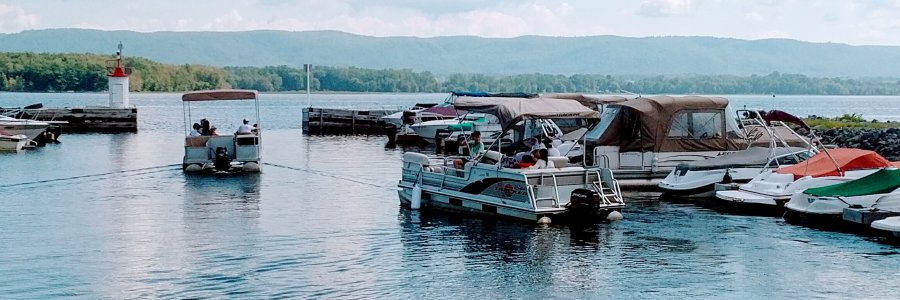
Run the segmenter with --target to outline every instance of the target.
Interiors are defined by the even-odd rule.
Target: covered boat
[[[809,223],[821,220],[833,221],[842,219],[842,215],[845,208],[868,208],[873,206],[878,199],[893,193],[900,193],[900,170],[892,167],[879,170],[871,174],[854,180],[821,187],[810,188],[800,193],[795,193],[785,205],[785,220],[800,223]]]
[[[816,147],[786,124],[787,122],[808,130],[808,126],[800,119],[784,112],[774,111],[763,113],[747,110],[739,110],[735,112],[745,132],[753,141],[753,146],[747,149],[703,160],[679,164],[658,186],[669,196],[706,198],[714,196],[719,182],[723,188],[733,188],[738,184],[746,183],[764,171],[798,163],[807,159],[818,151]]]
[[[591,155],[588,160],[590,165],[612,169],[624,187],[639,187],[656,188],[660,181],[680,163],[697,161],[717,156],[721,154],[745,149],[749,146],[749,142],[735,120],[727,114],[728,99],[719,97],[686,96],[682,97],[657,96],[653,97],[642,97],[606,106],[601,117],[601,121],[589,131],[585,137]]]
[[[576,218],[585,218],[592,220],[624,207],[617,182],[610,171],[602,168],[588,169],[578,165],[570,165],[566,157],[549,157],[556,167],[541,169],[523,169],[509,168],[500,162],[506,161],[500,151],[487,151],[475,160],[464,165],[462,169],[456,169],[451,162],[455,157],[431,157],[418,153],[405,153],[403,157],[402,178],[398,184],[400,201],[404,205],[415,208],[448,210],[533,221],[549,216],[553,221]],[[544,98],[512,98],[458,97],[453,104],[458,108],[495,116],[504,127],[504,132],[520,121],[544,119],[597,119],[599,114],[576,101]]]
[[[185,137],[183,164],[183,171],[188,172],[213,171],[224,173],[249,172],[259,172],[261,168],[261,147],[262,132],[257,129],[250,132],[238,132],[232,134],[191,136],[191,106],[193,102],[210,101],[243,100],[249,100],[254,102],[257,122],[259,122],[259,107],[258,92],[254,90],[211,90],[185,93],[182,97],[185,122]]]
[[[784,203],[788,201],[795,192],[800,192],[809,188],[825,186],[853,180],[873,173],[883,168],[892,167],[891,163],[881,156],[872,151],[858,149],[838,148],[820,152],[804,162],[760,174],[737,190],[716,192],[716,197],[726,203],[744,206],[748,209],[780,210]]]

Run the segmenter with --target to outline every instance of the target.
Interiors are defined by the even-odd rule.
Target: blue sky
[[[715,0],[558,1],[528,0],[521,1],[503,0],[484,1],[470,0],[228,0],[207,1],[185,0],[117,0],[0,0],[0,33],[13,33],[31,29],[58,28],[85,28],[109,30],[158,31],[236,31],[266,29],[298,31],[317,30],[336,30],[372,36],[425,36],[472,35],[490,37],[512,37],[524,35],[568,36],[615,35],[638,37],[653,36],[709,36],[747,39],[786,38],[818,42],[832,42],[859,45],[900,45],[900,0],[759,0],[737,1]]]

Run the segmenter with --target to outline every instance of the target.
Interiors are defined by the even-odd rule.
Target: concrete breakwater
[[[819,129],[818,131],[824,144],[832,144],[840,147],[857,148],[875,151],[886,158],[891,161],[900,161],[900,128],[836,128],[832,129]]]

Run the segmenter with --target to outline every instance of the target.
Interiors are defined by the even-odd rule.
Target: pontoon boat
[[[183,160],[183,171],[188,172],[211,171],[230,173],[241,172],[259,172],[261,168],[261,143],[262,135],[260,129],[247,134],[208,136],[189,136],[185,137],[185,152]],[[185,134],[191,131],[191,103],[201,101],[246,100],[254,101],[256,112],[256,120],[259,121],[259,107],[258,92],[254,90],[214,90],[210,91],[200,91],[187,93],[182,96],[185,121]]]
[[[463,169],[454,169],[452,162],[456,157],[431,157],[418,153],[406,153],[403,157],[402,177],[399,183],[399,197],[403,205],[428,209],[440,209],[535,221],[547,216],[554,221],[576,218],[596,219],[624,207],[618,184],[609,169],[601,168],[589,169],[579,165],[571,165],[566,157],[550,157],[556,168],[542,169],[518,169],[506,167],[501,163],[504,159],[501,151],[488,151],[475,161],[465,164]],[[520,121],[540,119],[595,119],[599,117],[598,113],[572,100],[537,98],[523,99],[491,97],[472,97],[460,96],[453,101],[456,107],[470,111],[490,114],[498,118],[505,131]]]

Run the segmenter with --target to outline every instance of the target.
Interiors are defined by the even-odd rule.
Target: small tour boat
[[[890,162],[873,151],[857,149],[839,148],[824,150],[804,162],[759,174],[746,184],[740,186],[738,190],[716,191],[716,198],[724,203],[748,210],[779,211],[794,193],[803,191],[809,188],[820,187],[853,180],[874,173],[883,168],[893,166]]]
[[[882,169],[869,175],[850,181],[831,185],[807,189],[802,192],[795,193],[785,205],[785,212],[784,217],[786,221],[803,224],[814,224],[821,221],[832,223],[843,219],[844,208],[853,208],[862,209],[872,207],[878,199],[893,194],[900,194],[900,169],[891,167]]]
[[[456,169],[451,162],[458,157],[432,157],[419,153],[408,152],[403,155],[402,177],[399,183],[399,197],[402,204],[414,208],[440,209],[533,221],[559,220],[586,218],[593,221],[625,207],[618,184],[609,169],[601,168],[588,169],[580,165],[571,165],[567,157],[550,157],[556,167],[543,169],[518,169],[506,167],[502,162],[506,160],[500,151],[487,151],[476,160],[465,164],[462,169]],[[598,119],[599,113],[571,100],[539,98],[527,98],[473,97],[460,96],[452,103],[458,108],[473,112],[491,114],[501,121],[505,132],[520,121],[543,119]]]
[[[24,150],[29,140],[25,135],[6,135],[0,134],[0,151],[16,151],[16,152]]]
[[[187,136],[185,140],[185,152],[183,160],[183,171],[188,172],[213,171],[219,173],[261,172],[262,132],[258,129],[253,132],[233,135],[229,134],[214,136],[191,136],[187,133],[191,131],[191,103],[201,101],[249,100],[254,101],[256,113],[256,119],[259,123],[259,107],[258,92],[254,90],[211,90],[185,93],[182,97],[185,119],[185,132]]]
[[[808,131],[809,127],[800,119],[780,111],[772,111],[762,114],[747,110],[737,110],[744,131],[753,137],[754,145],[769,142],[767,147],[752,146],[747,149],[699,161],[681,163],[660,182],[659,186],[667,196],[690,198],[706,198],[715,197],[717,183],[723,183],[729,187],[739,184],[746,183],[764,171],[798,163],[807,159],[817,152],[817,148],[789,127],[785,122],[790,122]],[[805,147],[791,147],[800,143]]]

